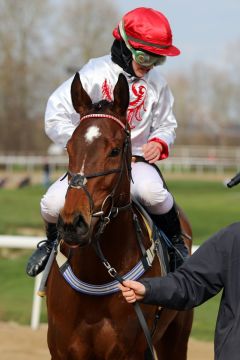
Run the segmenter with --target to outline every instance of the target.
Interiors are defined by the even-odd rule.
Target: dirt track
[[[50,360],[50,358],[46,343],[46,337],[47,325],[41,325],[40,329],[36,331],[32,331],[28,326],[21,326],[14,323],[0,323],[0,354],[1,360]],[[213,343],[202,342],[191,339],[189,345],[189,349],[188,360],[213,360]]]

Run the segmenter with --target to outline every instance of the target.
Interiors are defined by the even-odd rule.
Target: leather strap
[[[140,303],[136,302],[134,304],[133,302],[134,309],[136,313],[140,324],[144,333],[148,346],[151,353],[152,357],[153,360],[158,360],[158,358],[155,350],[153,345],[151,335],[149,330],[145,319],[139,304]]]
[[[152,360],[158,360],[158,358],[152,342],[151,335],[149,330],[145,319],[139,304],[140,303],[137,302],[133,303],[134,309],[138,318],[138,320],[141,326],[147,341],[148,347],[152,357]],[[110,265],[107,261],[102,252],[99,242],[95,243],[95,244],[94,248],[97,255],[100,259],[104,266],[108,269]],[[111,276],[120,283],[123,284],[124,279],[118,273],[114,268],[110,269],[114,271],[108,271],[110,276]]]

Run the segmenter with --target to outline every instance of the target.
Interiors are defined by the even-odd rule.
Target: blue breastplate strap
[[[56,257],[56,261],[59,267],[59,269],[64,278],[72,288],[79,292],[90,295],[100,296],[107,295],[120,291],[118,287],[119,283],[117,280],[112,281],[108,283],[99,285],[91,284],[82,281],[75,276],[69,263],[67,258],[61,253],[59,244]],[[128,279],[135,280],[139,279],[146,270],[144,268],[141,259],[128,273],[122,276],[123,279],[126,280]],[[147,254],[147,261],[150,267],[154,259],[156,253],[155,250],[155,245],[153,242],[151,246],[146,252]]]

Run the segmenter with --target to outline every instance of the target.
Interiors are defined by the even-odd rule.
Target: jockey
[[[131,128],[132,154],[143,158],[144,162],[137,161],[132,163],[132,174],[131,193],[149,212],[157,226],[163,230],[178,251],[177,265],[181,264],[188,254],[181,235],[181,228],[173,197],[169,191],[164,187],[163,182],[153,164],[168,157],[170,147],[175,139],[175,129],[177,125],[173,112],[173,96],[165,80],[158,70],[157,65],[163,64],[167,56],[176,56],[181,53],[172,43],[172,35],[170,26],[166,17],[160,12],[150,8],[141,7],[133,10],[124,15],[117,27],[112,31],[115,39],[111,48],[111,54],[91,60],[79,71],[82,84],[94,103],[103,99],[113,101],[113,89],[121,72],[125,75],[129,84],[130,100],[127,117]],[[41,200],[41,213],[46,225],[47,240],[41,243],[29,260],[27,267],[27,275],[34,276],[41,272],[45,267],[54,242],[57,237],[57,229],[56,225],[59,213],[63,206],[68,185],[68,181],[66,177],[63,181],[57,180],[48,190]],[[56,143],[65,147],[73,132],[80,122],[79,115],[75,111],[72,104],[70,92],[73,77],[61,85],[49,98],[45,116],[45,129],[48,136]],[[176,258],[171,259],[174,254],[170,254],[170,269],[171,267],[171,260],[176,262]]]

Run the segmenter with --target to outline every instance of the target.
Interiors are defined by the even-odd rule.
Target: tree
[[[64,23],[61,23],[61,36],[64,40],[62,47],[62,53],[65,54],[65,61],[71,72],[71,69],[78,69],[83,65],[91,58],[98,57],[110,52],[110,48],[113,41],[112,31],[119,21],[119,15],[113,6],[113,2],[109,0],[98,2],[95,0],[81,0],[81,3],[77,0],[70,0],[62,6],[62,19],[64,19]],[[68,62],[71,55],[71,63]]]
[[[110,48],[112,37],[112,29],[117,23],[117,17],[113,9],[111,2],[106,0],[102,2],[69,0],[67,3],[63,0],[54,1],[50,0],[35,1],[31,0],[0,0],[0,106],[0,122],[1,126],[0,137],[0,151],[9,152],[44,151],[50,142],[44,134],[43,123],[44,112],[47,100],[53,90],[69,76],[66,70],[70,67],[77,71],[90,57],[99,55]]]
[[[39,68],[44,54],[47,50],[44,40],[43,21],[48,11],[48,1],[35,2],[30,0],[21,0],[17,1],[11,0],[1,0],[0,5],[0,65],[1,69],[0,80],[0,84],[1,106],[0,111],[1,130],[0,137],[0,150],[25,151],[31,146],[34,146],[36,138],[31,114],[36,105],[34,104],[38,74],[34,72],[35,62],[38,61]]]
[[[220,68],[201,63],[194,64],[188,72],[172,74],[170,78],[171,87],[175,96],[175,111],[179,124],[177,140],[177,144],[192,144],[233,145],[239,143],[240,129],[239,115],[240,111],[239,99],[240,93],[240,79],[237,69],[239,66],[238,62],[232,62],[230,67]]]

